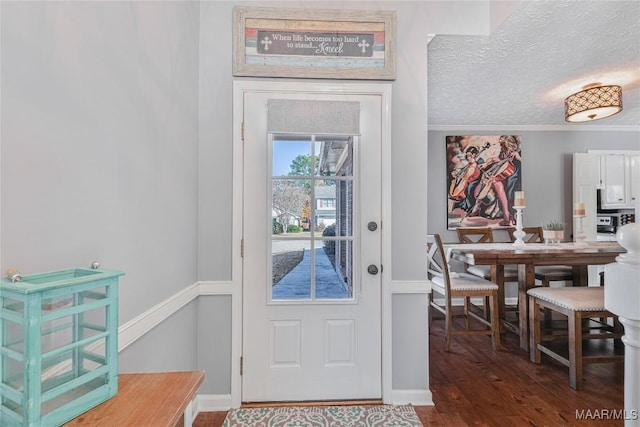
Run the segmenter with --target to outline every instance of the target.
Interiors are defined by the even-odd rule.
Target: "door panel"
[[[372,221],[380,225],[381,211],[381,97],[377,95],[362,95],[250,92],[244,97],[243,288],[243,358],[242,401],[257,401],[349,399],[381,398],[381,275],[367,273],[367,265],[380,266],[381,248],[380,226],[371,231],[366,225]],[[360,135],[307,134],[298,130],[293,135],[267,133],[267,101],[273,98],[359,102],[360,108]],[[285,253],[303,254],[295,268],[284,275],[277,271]],[[307,169],[286,168],[286,163],[296,158],[301,152],[308,153],[311,162]],[[285,170],[280,164],[281,157],[285,158]],[[332,225],[335,230],[331,233],[325,232]]]

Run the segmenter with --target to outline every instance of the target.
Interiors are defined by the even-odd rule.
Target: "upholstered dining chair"
[[[542,281],[542,286],[549,287],[551,282],[562,281],[573,281],[573,276],[572,267],[561,265],[553,266],[535,266],[535,279]],[[525,237],[522,239],[527,243],[539,243],[544,241],[542,227],[524,227]],[[506,230],[512,243],[516,240],[514,233],[516,229],[511,227]],[[516,272],[516,282],[517,280],[517,270]]]
[[[494,241],[492,228],[488,227],[460,227],[456,229],[458,237],[460,243],[489,243]]]
[[[485,242],[490,243],[494,242],[493,230],[489,227],[484,228],[476,227],[470,228],[457,228],[458,239],[460,243],[481,243]],[[487,280],[491,280],[491,273],[490,266],[481,265],[483,266],[465,266],[465,271],[483,278]],[[505,282],[518,282],[518,273],[517,266],[513,265],[506,265],[504,268],[504,272]]]
[[[488,227],[461,227],[456,229],[459,243],[492,243],[494,240],[492,228]],[[483,278],[487,280],[491,280],[491,273],[490,266],[465,265],[465,270],[466,272]]]
[[[494,243],[494,238],[493,229],[490,227],[471,227],[467,228],[457,228],[458,239],[460,243]],[[488,280],[492,280],[491,270],[491,266],[485,265],[465,265],[464,267],[466,272]],[[518,269],[516,265],[505,265],[503,273],[505,283],[518,281]],[[509,306],[505,304],[505,312],[517,312],[517,307],[513,306]],[[488,311],[485,303],[485,313]]]
[[[458,273],[450,272],[440,234],[427,235],[427,276],[432,288],[429,298],[430,311],[429,318],[430,324],[433,318],[433,309],[444,315],[445,329],[445,350],[449,352],[452,336],[461,335],[488,335],[492,337],[492,346],[494,350],[500,348],[500,341],[498,307],[498,286],[492,282],[464,272]],[[489,313],[488,319],[479,314],[480,308],[474,305],[471,298],[479,297],[488,301]],[[463,298],[463,309],[462,314],[453,314],[453,298]],[[465,329],[456,328],[454,324],[454,318],[464,317]],[[482,329],[472,328],[471,322],[473,319],[483,325]],[[443,298],[435,299],[434,293],[439,294]]]

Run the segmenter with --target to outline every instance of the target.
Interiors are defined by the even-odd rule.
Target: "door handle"
[[[368,266],[367,271],[368,273],[372,275],[376,275],[378,272],[379,271],[377,266],[372,264]]]
[[[368,230],[371,231],[376,231],[378,226],[377,227],[377,223],[374,221],[370,221],[367,225]]]

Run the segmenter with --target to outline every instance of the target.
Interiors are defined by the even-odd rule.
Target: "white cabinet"
[[[634,208],[638,192],[639,162],[640,156],[628,154],[599,154],[599,179],[598,186],[601,190],[601,208],[608,209]]]
[[[629,170],[629,199],[630,203],[633,207],[637,206],[638,201],[640,197],[640,155],[635,155],[631,156],[628,156]]]

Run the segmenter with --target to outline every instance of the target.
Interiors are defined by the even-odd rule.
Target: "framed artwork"
[[[459,227],[504,227],[515,226],[515,210],[513,209],[515,192],[522,189],[521,148],[521,137],[514,135],[491,135],[487,136],[446,136],[447,194],[447,229],[455,229]]]
[[[233,13],[233,45],[233,76],[356,79],[394,80],[396,75],[395,60],[395,37],[396,15],[395,11],[358,11],[311,9],[292,9],[249,7],[235,7]]]

